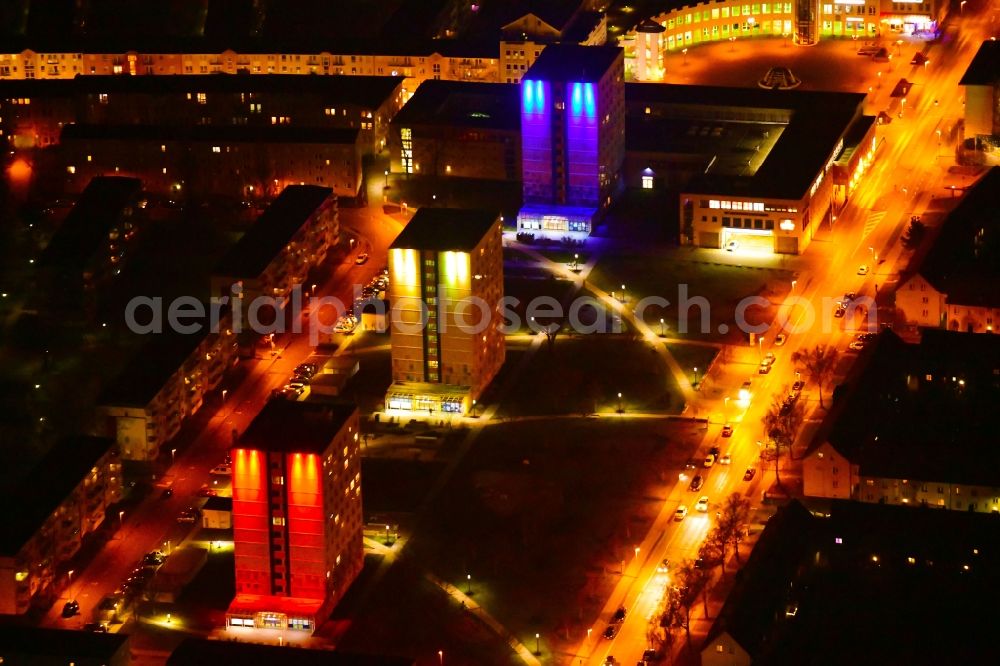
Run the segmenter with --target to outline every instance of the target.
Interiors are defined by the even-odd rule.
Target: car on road
[[[805,385],[804,381],[798,380],[792,384],[792,391],[796,393],[801,393]]]
[[[62,610],[61,614],[63,618],[71,618],[79,613],[79,605],[78,601],[74,600],[70,600],[65,603]]]
[[[709,500],[708,496],[701,496],[695,505],[695,509],[700,512],[704,513],[708,511]]]
[[[731,437],[733,432],[733,428],[731,424],[727,423],[723,427],[721,433],[721,437]]]
[[[311,377],[318,371],[318,366],[311,363],[302,363],[295,367],[293,374],[302,376]]]
[[[834,312],[834,317],[839,318],[843,318],[846,313],[846,307],[841,305],[836,308]]]
[[[201,488],[197,493],[197,497],[214,497],[218,495],[218,492],[214,489],[206,486]]]
[[[685,464],[685,468],[691,470],[697,469],[698,465],[697,461],[693,459],[689,459]]]
[[[651,648],[649,648],[643,651],[643,661],[650,665],[658,660],[659,656],[656,650]]]
[[[773,352],[767,352],[761,362],[762,366],[764,364],[770,365],[774,364],[775,360],[776,360],[775,356]]]
[[[626,615],[626,609],[624,606],[620,606],[614,613],[612,617],[612,622],[617,623],[621,623],[625,621]]]
[[[726,465],[730,465],[732,461],[731,460],[731,455],[727,453],[720,457],[719,462],[719,464]]]
[[[360,253],[355,260],[355,265],[361,265],[365,264],[368,260],[369,256],[367,253]]]
[[[738,395],[739,399],[744,401],[748,401],[751,396],[751,380],[746,380],[748,381],[743,382]]]
[[[693,477],[688,489],[693,492],[699,491],[703,484],[703,479],[701,475],[697,475]]]
[[[784,345],[787,339],[786,335],[783,333],[776,335],[774,342],[774,345],[779,347]]]
[[[674,520],[677,522],[683,521],[688,513],[688,509],[685,505],[681,504],[675,512],[674,516]]]
[[[304,393],[304,387],[297,388],[290,385],[286,385],[279,389],[275,389],[272,393],[272,397],[290,400],[295,400]]]
[[[758,374],[768,374],[771,370],[771,364],[767,364],[762,361],[758,369]]]
[[[726,244],[725,248],[727,252],[732,252],[739,248],[739,242],[735,240],[731,240]]]
[[[710,453],[705,457],[703,465],[705,468],[709,468],[713,466],[716,461],[716,456]]]
[[[217,475],[228,476],[232,475],[232,466],[224,463],[215,466],[210,472],[210,474]]]
[[[664,558],[661,562],[657,567],[657,573],[667,573],[669,570],[669,559]]]
[[[603,666],[620,666],[618,661],[613,655],[608,655],[603,662]]]
[[[181,512],[176,519],[179,524],[194,524],[198,519],[200,512],[192,507]]]
[[[603,633],[603,637],[609,640],[613,639],[617,636],[619,629],[619,624],[609,624]]]
[[[857,297],[856,292],[849,292],[845,293],[841,302],[846,304],[854,301]]]
[[[743,481],[751,481],[754,477],[756,473],[756,468],[751,466],[747,468],[743,477]]]
[[[857,273],[859,275],[867,275],[869,271],[869,267],[867,264],[863,264],[859,266]]]
[[[311,382],[310,378],[302,375],[295,375],[289,380],[288,384],[294,386],[298,386],[303,387],[308,386]]]

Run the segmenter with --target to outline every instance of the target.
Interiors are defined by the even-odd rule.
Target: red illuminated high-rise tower
[[[313,631],[340,599],[361,569],[363,560],[358,413],[354,405],[313,404],[272,399],[255,418],[232,451],[233,471],[233,520],[236,578],[236,595],[227,612],[227,626]]]

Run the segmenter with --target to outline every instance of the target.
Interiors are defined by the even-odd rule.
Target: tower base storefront
[[[517,222],[517,232],[531,234],[536,237],[557,240],[568,238],[575,240],[583,240],[590,236],[598,213],[597,209],[570,206],[546,205],[525,205],[519,212]]]
[[[240,594],[234,599],[226,613],[226,628],[267,629],[301,631],[310,636],[324,619],[324,602],[320,600],[302,599],[261,595]]]
[[[386,412],[431,416],[454,416],[467,414],[473,402],[471,387],[445,384],[410,382],[393,382],[386,394],[384,404]]]

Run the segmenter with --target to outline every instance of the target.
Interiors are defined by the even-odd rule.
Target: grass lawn
[[[624,283],[628,302],[634,306],[639,299],[653,296],[665,299],[670,303],[665,307],[654,303],[645,308],[642,314],[644,320],[658,333],[660,318],[665,318],[668,335],[734,343],[746,340],[746,334],[737,328],[734,311],[742,299],[753,295],[767,300],[767,305],[747,307],[745,314],[746,321],[751,324],[770,321],[790,286],[791,273],[778,269],[734,266],[643,255],[619,253],[600,259],[589,280],[599,288],[619,294]],[[709,325],[703,329],[701,299],[706,300]],[[681,289],[686,289],[686,299],[689,306],[681,309]]]
[[[588,414],[597,411],[614,411],[618,406],[618,393],[622,392],[622,406],[627,410],[677,413],[683,405],[675,384],[658,357],[647,344],[626,335],[588,335],[574,337],[558,336],[552,348],[545,343],[507,394],[499,410],[500,416],[522,416]],[[516,362],[517,358],[509,358],[508,364]]]
[[[718,349],[701,345],[683,344],[667,344],[668,349],[678,363],[686,372],[691,373],[691,378],[693,381],[693,368],[698,368],[698,376],[699,380],[704,377],[704,373],[718,353]]]

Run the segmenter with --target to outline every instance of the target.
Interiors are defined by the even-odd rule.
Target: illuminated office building
[[[587,238],[600,214],[609,204],[618,185],[625,147],[624,114],[624,56],[621,48],[559,44],[549,46],[532,65],[520,83],[521,106],[523,206],[518,216],[518,231],[556,238]]]
[[[271,400],[256,417],[231,452],[233,464],[233,534],[235,551],[236,595],[227,612],[226,623],[229,628],[289,629],[312,632],[342,597],[363,566],[361,491],[358,412],[355,405]]]
[[[385,399],[386,410],[431,414],[465,414],[497,373],[505,358],[505,340],[500,328],[503,287],[502,224],[498,213],[476,210],[421,208],[389,248],[389,290],[393,380]]]

